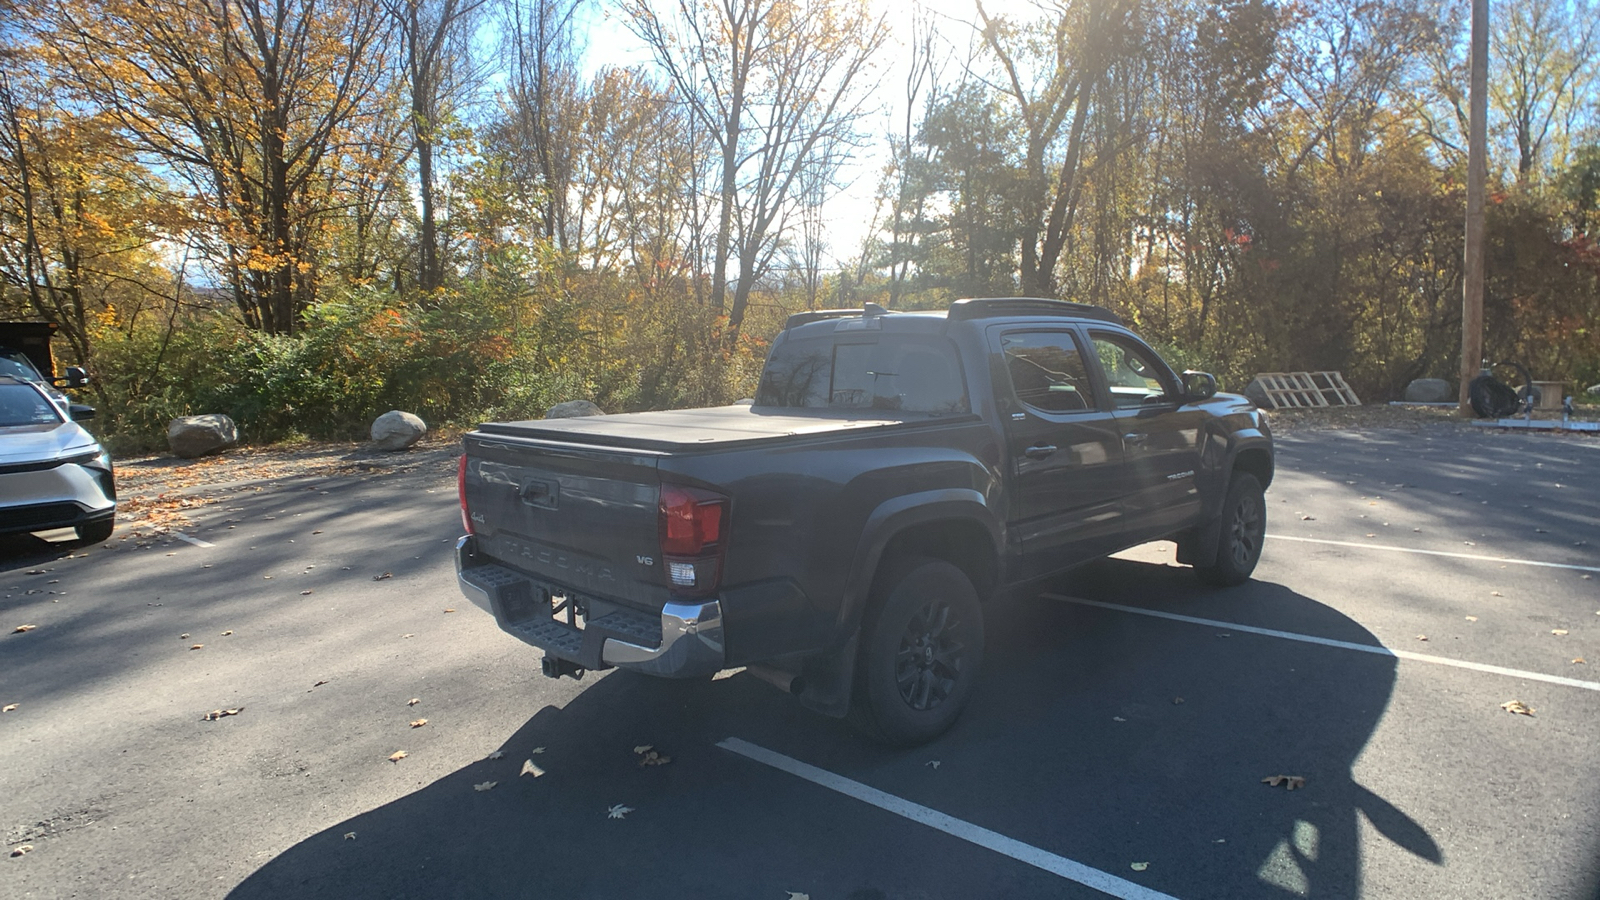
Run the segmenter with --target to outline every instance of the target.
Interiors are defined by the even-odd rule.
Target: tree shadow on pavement
[[[666,682],[617,671],[603,675],[562,708],[543,708],[500,744],[501,758],[474,762],[406,796],[313,834],[253,872],[230,898],[775,896],[794,890],[818,897],[1088,897],[1096,892],[720,749],[717,741],[735,736],[1155,890],[1186,898],[1349,897],[1360,891],[1359,819],[1432,869],[1444,856],[1427,827],[1353,780],[1352,766],[1385,710],[1395,681],[1395,659],[1167,621],[1052,599],[1047,594],[1003,602],[991,610],[986,676],[958,727],[928,746],[898,751],[862,742],[839,723],[811,715],[746,674],[712,682]],[[1186,571],[1115,559],[1092,567],[1071,583],[1072,595],[1121,603],[1129,592],[1160,598],[1151,607],[1193,614],[1195,601],[1272,606],[1317,635],[1377,644],[1356,622],[1280,586],[1255,582],[1227,593],[1198,590]],[[641,768],[633,748],[649,743],[672,762]],[[1274,774],[1305,778],[1298,791],[1261,783]],[[545,774],[518,775],[529,760]]]

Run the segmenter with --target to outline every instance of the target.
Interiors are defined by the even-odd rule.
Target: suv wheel
[[[1266,515],[1263,491],[1258,480],[1247,472],[1234,472],[1224,502],[1216,563],[1196,569],[1202,581],[1219,586],[1235,586],[1248,580],[1259,560],[1265,533]]]
[[[984,648],[983,611],[976,591],[964,571],[949,563],[918,556],[895,565],[878,580],[863,630],[862,656],[857,669],[852,722],[871,737],[890,744],[911,745],[931,740],[954,724],[968,700],[977,679]]]

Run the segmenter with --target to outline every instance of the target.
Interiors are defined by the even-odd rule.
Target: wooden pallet
[[[1325,371],[1321,372],[1263,373],[1256,376],[1273,409],[1298,408],[1321,408],[1337,406],[1358,406],[1362,403],[1338,371]]]

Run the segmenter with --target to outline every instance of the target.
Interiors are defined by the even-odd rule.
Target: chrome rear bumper
[[[456,565],[459,587],[473,604],[493,614],[503,630],[551,654],[590,669],[618,666],[664,677],[691,677],[713,673],[724,667],[725,651],[720,603],[716,600],[665,603],[658,621],[641,612],[614,606],[605,611],[593,610],[582,631],[548,616],[547,593],[563,593],[561,586],[543,583],[476,553],[476,538],[465,534],[456,544]]]

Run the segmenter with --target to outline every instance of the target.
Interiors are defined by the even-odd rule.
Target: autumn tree
[[[244,321],[251,327],[284,335],[295,331],[299,313],[313,298],[320,224],[339,201],[329,195],[328,169],[385,73],[385,18],[374,0],[115,0],[88,4],[72,0],[41,0],[43,39],[54,53],[54,64],[70,74],[87,101],[109,112],[128,141],[182,180],[191,192],[194,216],[206,224],[194,237],[231,290]]]
[[[680,98],[716,148],[715,190],[717,217],[709,301],[717,311],[727,310],[729,336],[739,333],[754,285],[766,273],[802,197],[801,181],[822,160],[842,162],[845,146],[855,143],[868,89],[862,77],[887,38],[887,25],[860,6],[833,0],[680,0],[665,14],[651,0],[628,0],[623,4],[633,31],[648,45]],[[737,264],[731,301],[727,294],[731,263]]]

